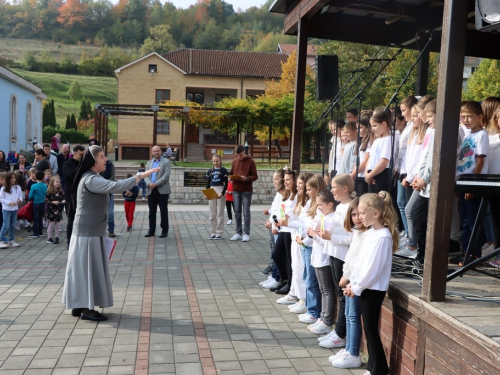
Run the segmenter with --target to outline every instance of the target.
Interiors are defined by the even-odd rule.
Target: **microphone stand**
[[[400,91],[407,81],[413,70],[420,60],[423,54],[427,49],[429,47],[432,40],[432,33],[431,33],[427,42],[423,48],[420,52],[412,66],[409,69],[406,75],[403,79],[401,83],[394,93],[386,107],[384,111],[386,112],[390,109],[390,105],[394,103],[394,108],[392,116],[391,143],[391,158],[389,166],[390,170],[389,183],[390,188],[393,189],[394,179],[394,174],[393,170],[394,164],[394,150],[396,127],[396,109],[399,102],[398,98]]]
[[[404,50],[401,47],[394,56],[386,62],[372,78],[355,96],[346,106],[348,107],[356,100],[358,100],[359,114],[361,113],[362,103],[363,97],[362,99],[362,94],[366,89],[369,86],[375,81],[382,72],[391,62],[395,60],[398,55]],[[357,147],[357,155],[358,155],[356,163],[356,177],[359,172],[359,154],[360,142],[358,142]],[[357,133],[358,139],[360,136],[360,116],[358,116],[358,126]],[[371,60],[371,65],[373,65],[376,60]]]

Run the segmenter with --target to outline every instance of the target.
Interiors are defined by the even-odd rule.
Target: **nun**
[[[76,195],[76,200],[70,200],[77,203],[71,206],[69,211],[74,210],[75,217],[70,242],[62,302],[68,309],[72,309],[72,315],[83,320],[103,321],[108,318],[95,310],[95,306],[106,308],[113,306],[113,298],[112,287],[108,265],[108,259],[105,242],[107,223],[107,211],[109,200],[109,194],[120,193],[131,188],[144,178],[159,170],[159,168],[154,168],[121,181],[110,181],[102,177],[99,173],[104,171],[107,159],[101,147],[93,145],[89,147],[85,152],[79,165],[74,181],[72,194]]]

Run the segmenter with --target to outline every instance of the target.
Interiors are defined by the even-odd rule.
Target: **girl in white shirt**
[[[307,233],[308,237],[313,239],[311,263],[315,269],[316,275],[321,293],[322,307],[321,315],[317,322],[307,327],[311,332],[317,334],[327,334],[331,332],[334,318],[335,294],[335,287],[330,266],[329,255],[323,252],[326,242],[319,234],[323,234],[326,228],[331,228],[335,211],[334,206],[335,202],[332,193],[328,190],[323,190],[318,195],[316,199],[318,209],[320,212],[318,215],[320,220],[316,221],[316,227],[309,227]]]
[[[360,196],[368,192],[368,186],[365,180],[365,173],[370,154],[370,148],[373,143],[374,139],[374,135],[372,131],[371,125],[368,117],[360,117],[360,134],[359,157],[359,166],[356,166],[357,161],[353,167],[353,169],[350,174],[355,182],[355,190],[358,196]],[[355,155],[359,154],[358,153],[357,144],[354,151]]]
[[[361,339],[362,326],[361,323],[361,316],[360,297],[356,296],[353,298],[346,298],[345,304],[346,326],[346,338],[345,349],[343,349],[329,359],[333,366],[339,368],[355,368],[361,366],[361,359],[359,355],[359,350]],[[358,208],[359,202],[359,198],[355,198],[350,204],[345,218],[344,227],[347,232],[353,233],[353,238],[345,259],[343,267],[343,276],[339,283],[341,288],[345,288],[349,282],[353,270],[355,266],[360,260],[358,256],[366,230],[360,217]]]
[[[325,231],[320,232],[320,237],[325,241],[324,253],[329,255],[329,261],[339,305],[337,320],[334,330],[330,333],[328,338],[320,342],[320,346],[327,348],[333,348],[345,346],[346,329],[345,308],[345,298],[339,283],[342,277],[342,271],[344,260],[352,240],[352,233],[345,230],[344,225],[345,219],[350,203],[355,195],[354,191],[354,184],[352,178],[347,174],[336,175],[332,182],[332,192],[334,200],[339,203],[335,209],[331,225],[328,228],[325,224]]]
[[[276,288],[271,288],[276,294],[285,295],[289,293],[292,280],[291,242],[291,228],[288,227],[288,219],[292,214],[296,204],[297,200],[296,178],[297,172],[288,168],[285,170],[284,181],[285,189],[289,194],[287,198],[284,198],[280,208],[280,215],[276,217],[279,219],[277,225],[279,228],[278,235],[275,246],[273,250],[272,257],[280,274],[280,285]]]
[[[0,234],[0,248],[3,249],[9,247],[16,247],[20,246],[15,242],[15,233],[17,218],[17,213],[19,205],[23,200],[23,196],[21,188],[17,184],[16,174],[13,172],[7,172],[5,175],[5,185],[0,190],[0,200],[2,207],[3,223]]]
[[[371,118],[370,119],[371,126],[376,138],[370,150],[370,157],[368,161],[367,169],[368,173],[365,174],[365,180],[368,185],[368,191],[374,193],[384,190],[389,191],[390,177],[389,163],[392,155],[391,148],[392,143],[390,134],[390,126],[391,120],[390,111],[386,112],[383,106],[375,109]]]
[[[359,213],[365,227],[371,227],[364,236],[363,243],[358,255],[360,261],[356,263],[350,278],[350,282],[344,290],[346,296],[352,298],[360,296],[361,311],[364,331],[367,343],[369,357],[366,374],[373,375],[387,375],[389,371],[384,349],[380,339],[378,328],[381,306],[389,286],[392,263],[392,256],[398,246],[399,239],[397,226],[398,220],[389,193],[383,191],[378,194],[366,194],[360,198]]]
[[[313,247],[313,238],[307,235],[308,228],[316,228],[319,222],[317,203],[317,197],[318,193],[326,189],[326,183],[321,176],[315,175],[306,182],[306,192],[309,198],[307,203],[309,206],[306,212],[305,220],[302,229],[302,234],[299,230],[296,237],[296,242],[302,246],[304,265],[304,279],[306,290],[306,302],[307,312],[303,314],[299,315],[299,321],[303,323],[312,324],[317,322],[320,317],[322,310],[322,306],[321,293],[316,275],[315,268],[312,263]]]

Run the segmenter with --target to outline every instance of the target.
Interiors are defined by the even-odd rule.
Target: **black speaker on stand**
[[[339,91],[338,57],[335,55],[318,55],[316,58],[317,80],[317,84],[316,101],[324,101],[333,100],[337,95]]]

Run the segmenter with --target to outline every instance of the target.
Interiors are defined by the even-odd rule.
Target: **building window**
[[[10,150],[15,151],[17,151],[17,100],[15,96],[11,96],[10,115]]]
[[[204,95],[203,93],[195,92],[187,92],[186,97],[187,100],[196,102],[196,103],[200,104],[204,104]]]
[[[226,98],[228,98],[231,96],[228,94],[216,94],[215,97],[215,102],[219,102]]]
[[[31,102],[27,102],[26,115],[26,148],[29,149],[32,147],[32,113]]]
[[[161,102],[170,100],[170,90],[158,89],[156,91],[156,103],[161,103]]]
[[[157,134],[170,134],[170,122],[166,120],[162,120],[158,119],[157,122]]]
[[[153,75],[157,73],[157,65],[155,64],[149,64],[148,71],[151,75]]]
[[[471,74],[473,74],[477,69],[477,67],[471,67]]]

